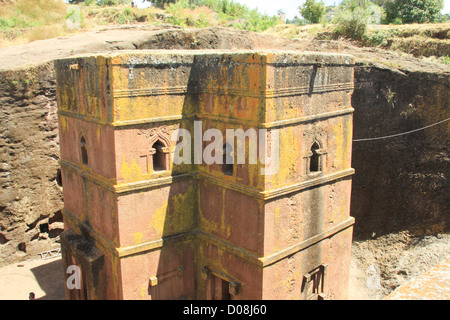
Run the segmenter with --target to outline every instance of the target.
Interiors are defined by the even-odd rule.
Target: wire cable
[[[356,139],[352,140],[353,142],[368,141],[378,140],[391,138],[400,136],[405,135],[419,131],[435,126],[450,120],[450,118],[446,118],[448,119],[443,120],[427,126],[417,129],[401,133],[397,134],[390,135],[386,136],[372,138],[368,138]]]

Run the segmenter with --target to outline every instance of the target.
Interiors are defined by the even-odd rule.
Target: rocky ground
[[[412,237],[407,231],[398,233],[385,235],[375,239],[360,241],[354,241],[352,248],[352,258],[349,299],[364,300],[377,300],[385,298],[391,292],[408,281],[422,274],[440,262],[446,259],[450,254],[450,234],[439,234],[430,236],[416,237]]]

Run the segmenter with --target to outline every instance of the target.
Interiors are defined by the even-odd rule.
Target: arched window
[[[164,171],[169,169],[169,162],[168,158],[169,154],[169,148],[164,145],[160,140],[157,140],[153,145],[151,150],[152,158],[153,171]]]
[[[317,140],[315,140],[310,149],[305,157],[306,167],[306,174],[310,174],[312,175],[320,173],[324,170],[325,164],[325,156],[327,152],[322,148],[321,143]]]
[[[316,142],[315,141],[311,148],[311,150],[312,154],[310,158],[310,162],[309,171],[312,172],[317,172],[321,171],[320,160],[320,155],[318,152],[318,151],[320,148],[319,144]]]
[[[233,151],[231,146],[228,142],[223,145],[223,158],[222,171],[225,175],[232,176],[233,174],[233,160],[232,151]]]
[[[84,137],[81,137],[80,141],[81,155],[82,162],[84,165],[88,165],[88,157],[86,141]]]

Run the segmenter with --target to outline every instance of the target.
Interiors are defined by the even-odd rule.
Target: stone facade
[[[56,71],[65,226],[61,239],[65,268],[75,264],[81,268],[81,289],[66,290],[67,298],[74,299],[345,299],[349,274],[353,218],[349,216],[351,187],[352,115],[351,99],[354,61],[351,56],[335,54],[267,51],[132,51],[59,60],[55,62]],[[200,138],[209,129],[219,129],[224,135],[227,129],[264,131],[269,155],[279,140],[279,167],[271,174],[260,174],[267,164],[262,158],[255,163],[238,163],[234,152],[234,164],[225,165],[193,159],[192,163],[174,164],[177,142],[171,139],[173,133],[182,128],[196,138],[201,123]],[[193,155],[206,150],[209,142],[194,140],[190,149]],[[252,144],[248,142],[244,147],[248,156]],[[224,140],[223,158],[228,154]]]

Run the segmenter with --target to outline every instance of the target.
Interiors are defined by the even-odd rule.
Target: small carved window
[[[229,277],[229,276],[218,270],[212,270],[208,267],[204,266],[201,273],[202,279],[206,281],[206,300],[235,300],[240,290],[241,284],[237,281]]]
[[[230,283],[227,281],[220,278],[216,276],[211,276],[213,277],[212,281],[214,282],[212,284],[213,300],[231,300],[231,296],[229,290]]]
[[[62,179],[62,173],[60,168],[57,169],[56,178],[56,182],[59,187],[62,187],[63,186]]]
[[[81,137],[80,142],[81,154],[82,162],[84,165],[88,165],[88,159],[87,146],[86,141],[84,137]]]
[[[223,145],[223,158],[222,171],[225,175],[232,176],[234,171],[233,164],[232,148],[230,144],[228,142]]]
[[[153,144],[151,152],[152,154],[153,171],[161,171],[168,170],[169,161],[168,160],[169,152],[168,147],[165,146],[162,142],[158,140],[158,141]]]
[[[310,161],[310,166],[309,171],[312,172],[317,172],[321,171],[320,164],[320,156],[318,152],[318,151],[320,148],[319,144],[316,141],[311,148],[312,156],[311,154]]]
[[[322,150],[320,143],[316,140],[311,147],[311,148],[305,157],[306,163],[306,173],[312,175],[317,174],[323,171],[324,169],[324,165],[326,152],[323,148]]]
[[[304,275],[303,279],[302,290],[303,295],[304,299],[309,300],[323,300],[326,298],[325,293],[325,273],[327,268],[327,264],[322,264],[317,268]]]

